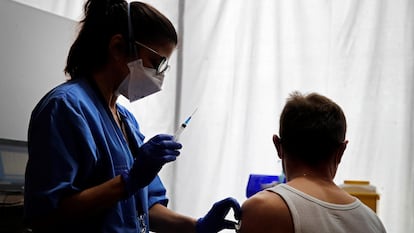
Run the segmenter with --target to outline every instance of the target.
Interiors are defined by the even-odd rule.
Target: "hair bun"
[[[107,0],[110,5],[115,4],[126,3],[126,1],[124,0]]]
[[[88,0],[85,4],[85,9],[84,7],[85,15],[94,14],[99,14],[99,11],[102,15],[102,13],[106,15],[110,10],[113,6],[120,4],[126,4],[126,1],[124,0]]]

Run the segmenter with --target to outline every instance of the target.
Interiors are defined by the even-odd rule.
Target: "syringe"
[[[186,127],[190,121],[192,117],[196,112],[198,108],[196,108],[190,116],[179,126],[173,137],[174,142],[175,141],[178,141],[181,134]]]

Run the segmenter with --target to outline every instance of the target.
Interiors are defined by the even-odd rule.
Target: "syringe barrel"
[[[181,124],[180,126],[175,133],[173,137],[174,142],[175,141],[178,141],[181,134],[185,128],[186,126],[185,124]]]

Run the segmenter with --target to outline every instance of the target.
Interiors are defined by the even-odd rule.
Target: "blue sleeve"
[[[154,204],[159,203],[165,206],[167,206],[168,202],[168,198],[166,196],[166,190],[162,182],[158,176],[149,184],[148,189],[148,205],[150,209]]]
[[[69,195],[84,189],[86,185],[84,180],[91,176],[90,171],[93,171],[93,167],[96,161],[96,146],[92,138],[87,122],[77,110],[62,96],[57,97],[44,102],[36,107],[32,114],[28,135],[29,159],[26,167],[25,200],[25,217],[30,218],[34,216],[41,216],[52,212],[58,205],[62,197]]]

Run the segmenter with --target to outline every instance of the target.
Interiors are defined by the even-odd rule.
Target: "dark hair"
[[[346,128],[346,121],[345,116],[342,110],[336,103],[325,97],[316,93],[312,93],[308,95],[303,95],[298,92],[293,92],[290,96],[281,114],[279,134],[281,139],[281,143],[286,154],[309,165],[317,165],[327,160],[332,156],[335,149],[345,140]]]
[[[77,37],[70,49],[67,59],[67,63],[64,71],[74,79],[89,75],[94,71],[106,64],[108,57],[108,45],[112,36],[120,33],[124,38],[127,43],[129,41],[127,2],[123,0],[89,0],[85,3],[84,10],[85,16],[81,22],[81,28]],[[130,14],[134,39],[144,44],[153,43],[173,43],[177,44],[177,34],[175,29],[171,22],[161,13],[153,7],[147,4],[140,2],[132,2],[130,6]]]

